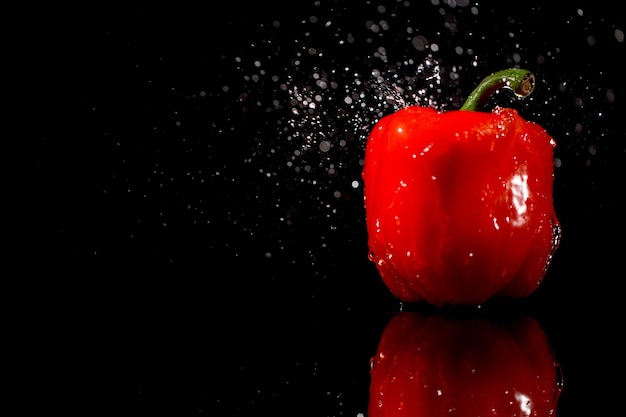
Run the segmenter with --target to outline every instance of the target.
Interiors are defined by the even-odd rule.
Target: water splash
[[[258,217],[237,218],[241,224],[253,222],[250,231],[263,223],[273,232],[277,223],[291,227],[298,216],[307,221],[315,216],[318,227],[334,230],[342,227],[355,229],[354,222],[361,221],[362,166],[366,139],[372,127],[384,116],[409,105],[429,106],[442,111],[458,109],[475,84],[491,71],[513,66],[528,68],[537,74],[537,90],[522,103],[510,94],[495,94],[492,103],[516,108],[524,118],[541,124],[559,144],[555,151],[555,169],[572,170],[579,159],[592,169],[608,155],[609,121],[611,114],[595,111],[605,100],[612,107],[622,98],[616,85],[594,85],[584,75],[587,69],[580,67],[580,77],[563,70],[567,53],[560,43],[566,36],[547,43],[543,41],[551,11],[536,7],[529,8],[529,17],[516,19],[504,9],[493,21],[489,10],[475,3],[454,1],[366,3],[357,9],[334,3],[310,2],[301,17],[280,17],[259,27],[254,40],[225,60],[234,64],[241,83],[224,86],[218,97],[237,97],[243,116],[239,119],[226,120],[227,126],[220,126],[222,131],[244,132],[251,141],[245,167],[260,174],[253,191],[260,207]],[[608,40],[593,32],[597,39],[621,45],[623,41],[622,26],[615,26]],[[583,29],[581,17],[572,15],[566,30],[569,35]],[[579,49],[590,56],[604,44],[587,45],[583,38]],[[555,189],[562,189],[561,176],[556,175]],[[485,36],[485,24],[489,24],[489,36]],[[589,69],[594,69],[592,60],[587,60]]]
[[[309,83],[301,83],[291,80],[287,87],[290,117],[281,133],[283,138],[296,144],[298,148],[293,153],[298,157],[309,151],[327,153],[336,148],[344,148],[348,142],[357,141],[360,148],[364,147],[368,134],[375,123],[385,115],[407,106],[413,105],[428,106],[442,110],[450,103],[441,100],[442,67],[434,58],[428,57],[419,63],[410,60],[399,66],[369,68],[369,73],[364,74],[344,68],[343,72],[352,74],[351,80],[342,85],[333,82],[316,72]],[[336,69],[325,73],[337,73]],[[293,162],[289,164],[299,170]]]

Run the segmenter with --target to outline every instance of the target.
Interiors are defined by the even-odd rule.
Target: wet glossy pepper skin
[[[403,416],[448,416],[465,417],[488,416],[555,416],[563,384],[563,375],[546,336],[538,322],[528,315],[505,321],[495,321],[485,318],[459,319],[413,312],[401,312],[391,318],[382,335],[376,352],[371,361],[371,375],[368,417]]]
[[[491,112],[459,111],[441,112],[431,108],[411,106],[383,118],[375,125],[367,141],[363,172],[366,219],[370,259],[375,263],[383,281],[396,297],[405,302],[425,300],[434,305],[457,304],[480,304],[495,296],[525,297],[534,292],[543,278],[558,244],[560,229],[553,205],[553,150],[556,143],[541,126],[523,119],[514,109],[496,108]]]

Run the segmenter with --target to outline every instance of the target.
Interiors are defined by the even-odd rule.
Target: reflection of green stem
[[[475,111],[478,107],[482,106],[493,93],[495,91],[502,88],[509,88],[519,98],[523,98],[531,94],[535,86],[535,77],[533,73],[527,70],[515,68],[511,68],[494,73],[484,78],[478,86],[470,94],[461,108],[461,110],[466,110]]]

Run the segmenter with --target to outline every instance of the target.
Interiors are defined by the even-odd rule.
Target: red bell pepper
[[[509,88],[522,98],[534,90],[534,75],[522,69],[509,69],[489,75],[472,93],[460,110],[445,112],[426,107],[410,106],[382,118],[374,127],[367,141],[363,172],[365,210],[370,256],[385,284],[396,297],[405,302],[425,301],[438,306],[449,304],[481,304],[494,296],[525,297],[534,292],[544,277],[560,239],[560,227],[553,205],[553,149],[557,144],[540,125],[524,120],[514,109],[497,107],[491,112],[475,111],[496,88]]]
[[[496,322],[484,318],[447,318],[438,314],[430,315],[414,312],[402,312],[394,316],[383,331],[376,354],[371,361],[370,395],[368,410],[368,417],[438,416],[474,417],[481,416],[554,416],[563,386],[562,372],[543,330],[537,321],[528,316],[510,321]]]

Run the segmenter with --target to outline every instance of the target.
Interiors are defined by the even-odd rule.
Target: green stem
[[[535,77],[533,73],[527,70],[515,68],[512,68],[493,73],[485,78],[481,82],[472,92],[468,97],[460,110],[464,110],[475,111],[479,107],[485,104],[487,100],[496,90],[504,88],[510,89],[519,98],[523,98],[531,94],[535,86]]]

